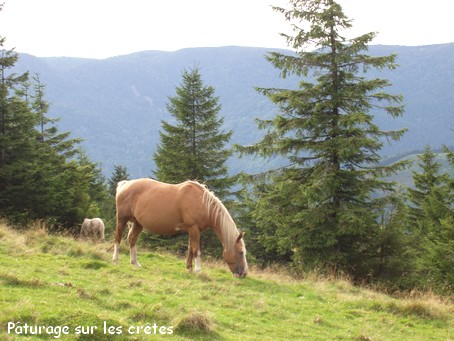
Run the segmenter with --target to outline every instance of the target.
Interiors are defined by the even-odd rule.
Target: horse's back
[[[138,179],[120,182],[117,187],[116,198],[117,214],[124,216],[131,216],[135,215],[135,211],[140,210],[145,205],[151,201],[154,205],[154,200],[163,193],[165,188],[169,187],[169,185],[158,181],[146,178]]]
[[[104,229],[104,224],[101,218],[93,218],[92,220],[92,224],[98,228],[101,229],[101,228]]]
[[[194,221],[194,215],[200,215],[204,187],[196,182],[188,181],[178,184],[169,184],[150,179],[137,179],[123,183],[117,192],[116,200],[117,202],[117,213],[123,217],[133,218],[137,221],[145,228],[163,234],[168,234],[174,231],[178,231],[178,226],[188,225]]]
[[[186,196],[203,191],[203,186],[193,181],[187,181],[177,184],[171,184],[162,182],[147,178],[119,182],[117,187],[116,200],[119,201],[124,201],[128,199],[134,200],[142,200],[148,197],[157,195],[167,197],[167,196],[175,198],[178,197]]]

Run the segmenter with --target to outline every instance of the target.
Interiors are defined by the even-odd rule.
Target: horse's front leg
[[[193,260],[191,248],[191,240],[189,237],[188,244],[188,248],[187,261],[186,266],[189,272],[192,273],[192,260]]]
[[[143,228],[139,223],[135,222],[134,223],[128,234],[128,239],[130,247],[130,263],[138,267],[142,267],[141,266],[137,260],[137,254],[136,243],[139,235]]]
[[[188,229],[189,239],[187,266],[189,272],[192,272],[192,259],[195,258],[195,271],[198,273],[202,271],[200,260],[201,256],[200,245],[200,231],[197,224],[192,226]]]

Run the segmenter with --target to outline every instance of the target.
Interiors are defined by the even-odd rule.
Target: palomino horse
[[[192,273],[192,260],[195,259],[195,268],[196,272],[201,272],[200,259],[200,235],[203,230],[211,228],[223,245],[223,256],[231,271],[236,276],[242,277],[247,274],[248,268],[246,257],[246,250],[243,238],[244,234],[239,232],[228,211],[219,199],[203,185],[194,181],[187,181],[176,185],[164,183],[150,179],[139,179],[128,181],[122,181],[118,183],[116,196],[117,222],[115,234],[115,244],[113,258],[114,263],[118,264],[119,247],[124,229],[128,221],[132,221],[133,225],[128,234],[131,264],[141,267],[137,260],[136,243],[139,234],[144,228],[149,231],[161,235],[172,235],[184,232],[189,235],[189,239],[187,263],[187,269]]]
[[[80,236],[81,238],[94,236],[95,238],[99,233],[99,238],[104,241],[104,233],[105,227],[103,221],[99,218],[95,218],[91,219],[85,218],[81,228]]]

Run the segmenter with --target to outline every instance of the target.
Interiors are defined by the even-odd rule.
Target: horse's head
[[[235,240],[234,247],[229,250],[225,249],[224,250],[223,254],[225,262],[227,263],[231,271],[235,277],[246,277],[248,270],[248,266],[246,258],[246,251],[245,244],[243,238],[244,234],[242,231]]]

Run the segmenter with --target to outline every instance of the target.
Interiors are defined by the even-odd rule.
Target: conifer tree
[[[423,235],[429,232],[428,230],[431,226],[440,224],[440,220],[449,215],[449,207],[452,201],[451,191],[449,187],[450,177],[447,173],[440,174],[441,164],[436,159],[436,154],[427,146],[424,153],[418,156],[419,162],[420,172],[413,171],[414,188],[407,189],[409,193],[411,222],[413,226],[412,230],[420,230]]]
[[[414,188],[408,188],[410,207],[410,217],[408,229],[415,237],[414,247],[417,251],[418,263],[418,270],[417,275],[421,286],[432,289],[440,289],[452,293],[454,289],[454,212],[452,205],[454,198],[454,189],[452,185],[453,179],[448,173],[441,173],[441,163],[435,160],[437,156],[430,147],[426,147],[425,152],[418,156],[420,171],[413,171]],[[446,149],[449,161],[452,154]]]
[[[37,123],[36,117],[29,109],[27,103],[22,100],[20,91],[28,80],[28,73],[17,75],[11,71],[18,59],[19,55],[12,50],[3,49],[6,38],[0,37],[0,210],[0,216],[4,217],[13,214],[17,217],[27,215],[26,211],[17,208],[23,207],[23,199],[19,196],[17,191],[22,188],[26,188],[28,184],[34,181],[27,176],[28,170],[32,168],[35,161],[36,142],[37,136],[34,128]]]
[[[395,69],[396,55],[377,57],[367,55],[368,44],[375,36],[375,32],[348,39],[346,33],[353,21],[346,17],[340,5],[333,0],[290,0],[290,9],[273,7],[292,23],[294,35],[282,34],[296,53],[292,55],[275,52],[268,54],[267,59],[281,71],[282,78],[293,74],[301,78],[297,89],[261,88],[257,89],[279,107],[279,113],[271,120],[258,120],[258,127],[267,131],[262,140],[255,145],[239,148],[242,153],[258,154],[264,157],[281,156],[288,160],[288,165],[273,174],[256,194],[257,200],[254,212],[257,228],[264,232],[259,238],[265,247],[283,254],[293,253],[293,261],[296,266],[336,269],[364,277],[369,271],[367,261],[374,257],[374,243],[379,232],[378,217],[387,200],[385,196],[393,191],[393,184],[382,180],[385,176],[398,170],[403,164],[380,166],[379,152],[383,144],[383,139],[398,140],[405,131],[383,131],[373,122],[374,116],[371,111],[382,109],[394,118],[400,116],[404,110],[401,104],[402,96],[388,94],[382,90],[391,84],[385,79],[365,77],[369,69]]]
[[[95,181],[96,176],[95,167],[77,147],[81,140],[77,138],[70,138],[70,132],[60,133],[56,125],[59,119],[51,119],[47,115],[50,105],[45,98],[45,86],[40,80],[39,75],[35,75],[29,89],[25,91],[26,95],[21,99],[29,105],[29,110],[35,117],[35,132],[36,136],[32,167],[27,170],[27,178],[34,180],[23,190],[28,192],[28,200],[22,200],[29,214],[28,219],[47,219],[65,227],[75,225],[88,214],[89,208],[95,206],[96,199],[90,195],[96,190],[89,192]],[[78,156],[78,161],[73,159]]]
[[[12,70],[20,56],[12,50],[3,49],[5,39],[0,36],[0,208],[0,217],[4,217],[15,223],[26,224],[31,220],[40,219],[47,220],[56,226],[71,227],[79,224],[90,209],[95,207],[98,200],[102,200],[102,180],[95,165],[89,162],[76,147],[81,139],[69,139],[69,133],[60,133],[54,124],[58,121],[46,117],[49,106],[44,97],[45,86],[40,82],[39,77],[35,77],[35,84],[30,84],[28,72],[18,76]]]
[[[108,179],[108,183],[109,193],[112,198],[115,198],[116,193],[117,183],[124,180],[128,180],[130,176],[128,172],[126,167],[121,165],[114,165],[114,169],[110,179]]]
[[[117,186],[120,181],[131,179],[126,166],[118,165],[114,165],[114,169],[111,176],[107,181],[108,203],[105,210],[106,215],[109,220],[115,220],[116,212],[116,204],[115,199]]]
[[[220,98],[214,96],[215,89],[211,86],[205,86],[198,68],[183,71],[182,82],[176,89],[176,95],[169,98],[167,109],[175,121],[174,125],[162,120],[163,131],[160,132],[160,143],[153,157],[157,167],[155,174],[159,180],[172,183],[176,183],[188,180],[197,180],[205,183],[220,197],[227,195],[232,182],[228,177],[226,161],[232,153],[224,147],[230,139],[232,132],[222,132],[223,118],[217,118],[221,107],[218,103]]]

